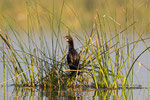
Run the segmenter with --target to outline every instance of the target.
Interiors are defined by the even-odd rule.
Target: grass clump
[[[42,25],[39,13],[38,12],[36,3],[33,7],[35,10],[35,16],[31,16],[30,7],[27,3],[28,19],[28,27],[27,31],[22,29],[23,32],[26,38],[22,35],[18,29],[14,27],[13,21],[7,20],[9,19],[1,15],[2,19],[5,23],[5,25],[1,25],[3,28],[0,34],[1,39],[3,42],[3,47],[1,47],[1,61],[3,61],[4,67],[4,73],[6,68],[11,78],[3,83],[5,83],[11,80],[17,86],[27,86],[31,87],[40,86],[44,88],[58,89],[62,89],[66,87],[74,86],[75,87],[82,86],[93,87],[97,89],[100,88],[117,88],[121,85],[125,89],[127,85],[130,87],[133,82],[129,77],[135,74],[129,74],[134,71],[133,65],[137,60],[140,56],[140,55],[135,59],[131,56],[134,52],[137,45],[140,41],[144,42],[146,46],[145,39],[142,38],[142,35],[145,33],[149,26],[149,23],[143,32],[143,33],[139,34],[137,41],[129,42],[125,37],[124,33],[129,29],[135,25],[135,22],[132,22],[121,31],[117,29],[116,23],[113,19],[112,23],[114,27],[116,34],[110,34],[105,30],[107,23],[109,28],[110,27],[109,23],[105,19],[99,15],[98,10],[91,29],[89,32],[85,32],[82,37],[74,32],[66,25],[62,22],[61,18],[63,10],[64,3],[62,4],[62,8],[59,19],[55,19],[54,8],[52,16],[49,11],[45,10],[47,14],[47,23],[50,28],[51,29],[45,32],[50,32],[50,34],[44,34],[45,30]],[[69,29],[68,33],[77,38],[81,44],[81,47],[77,48],[80,53],[81,58],[80,63],[81,71],[81,75],[74,77],[68,77],[69,73],[70,72],[66,70],[69,68],[66,62],[67,46],[64,45],[62,38],[64,33],[61,29],[61,27],[65,27],[68,31]],[[131,57],[134,61],[130,68],[129,59]],[[150,70],[147,66],[143,66],[148,70]],[[8,29],[4,27],[7,25]],[[58,26],[55,25],[56,21]],[[111,27],[109,32],[111,33]],[[18,27],[19,25],[14,24]],[[10,32],[11,34],[7,34]],[[148,46],[146,50],[148,50]]]

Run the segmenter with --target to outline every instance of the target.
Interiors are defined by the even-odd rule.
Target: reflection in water
[[[74,89],[69,89],[65,91],[61,90],[62,91],[53,91],[49,89],[50,90],[44,90],[40,88],[41,89],[36,88],[24,87],[22,88],[18,87],[13,89],[12,93],[9,92],[9,94],[5,91],[7,93],[4,93],[4,100],[104,100],[102,99],[107,100],[148,100],[150,99],[149,90],[150,89],[127,89],[125,90],[121,89],[111,90],[101,89],[97,90],[93,89],[82,89],[78,88]],[[5,98],[7,94],[7,96],[9,97]]]
[[[18,99],[22,100],[23,99],[27,100],[28,99],[33,100],[37,99],[42,100],[90,100],[94,99],[92,100],[103,99],[113,99],[117,100],[117,99],[119,100],[118,91],[119,90],[104,90],[104,89],[96,91],[95,89],[88,89],[82,90],[78,88],[76,89],[69,89],[66,91],[55,91],[39,89],[31,88],[15,88],[12,94],[14,95],[9,99]]]

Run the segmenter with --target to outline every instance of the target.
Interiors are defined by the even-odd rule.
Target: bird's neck
[[[74,49],[74,45],[73,41],[70,41],[69,44],[69,50],[70,50]]]

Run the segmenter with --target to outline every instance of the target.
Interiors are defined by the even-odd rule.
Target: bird
[[[67,61],[67,62],[69,66],[70,70],[80,70],[79,65],[80,60],[80,56],[78,52],[75,50],[74,45],[73,38],[70,36],[65,36],[64,38],[67,42],[69,46],[68,48]],[[76,71],[71,71],[70,77],[71,75],[71,77],[75,75],[76,73]],[[79,75],[79,72],[78,73]]]

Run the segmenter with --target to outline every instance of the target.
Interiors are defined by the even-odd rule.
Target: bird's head
[[[65,36],[64,39],[68,42],[74,41],[73,40],[71,36],[70,36]]]

